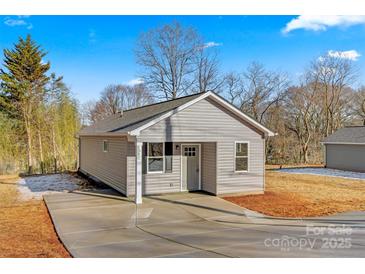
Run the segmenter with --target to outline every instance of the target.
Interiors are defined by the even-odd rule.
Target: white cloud
[[[139,78],[134,78],[136,79],[133,79],[127,82],[128,85],[132,86],[144,83],[143,79]]]
[[[361,24],[365,24],[365,16],[337,15],[324,16],[312,15],[302,15],[293,19],[285,25],[287,26],[281,30],[285,34],[297,29],[302,29],[316,31],[323,31],[330,27],[347,27]]]
[[[355,50],[341,51],[330,50],[327,52],[327,56],[333,57],[336,58],[345,59],[353,61],[357,61],[361,54]],[[318,57],[318,61],[323,61],[325,60],[323,56]]]
[[[4,20],[4,24],[10,27],[14,27],[23,26],[27,28],[28,29],[32,29],[33,27],[33,25],[25,20],[27,18],[29,18],[29,16],[18,16],[14,18],[10,17],[6,17]]]
[[[203,47],[204,48],[208,48],[222,46],[222,43],[219,43],[212,41],[205,43]]]
[[[27,25],[27,24],[24,20],[20,19],[5,18],[4,22],[5,24],[6,25],[12,27],[16,26],[20,26]]]
[[[329,50],[328,53],[329,56],[338,58],[351,60],[356,62],[361,55],[361,54],[356,51],[357,50],[339,51]]]

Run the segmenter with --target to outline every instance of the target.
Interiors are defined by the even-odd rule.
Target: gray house
[[[334,133],[323,140],[323,143],[325,147],[325,163],[326,167],[330,168],[353,171],[365,172],[365,126],[353,126],[339,129]]]
[[[201,190],[217,195],[233,193],[255,193],[264,191],[265,149],[265,138],[275,134],[212,92],[206,92],[124,111],[109,117],[91,126],[82,129],[78,134],[79,142],[79,171],[105,183],[127,196],[135,195],[137,204],[142,201],[142,195]]]

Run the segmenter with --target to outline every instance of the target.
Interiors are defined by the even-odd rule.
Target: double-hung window
[[[163,173],[164,171],[164,144],[165,143],[162,142],[158,143],[147,143],[147,173]]]
[[[235,145],[235,171],[238,172],[248,172],[248,168],[249,150],[249,143],[247,142],[236,142]]]

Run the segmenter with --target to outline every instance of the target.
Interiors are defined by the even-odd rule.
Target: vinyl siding
[[[143,195],[166,193],[177,192],[181,191],[181,181],[180,177],[181,173],[181,160],[180,151],[181,145],[175,143],[173,144],[172,173],[148,173],[142,175],[142,191]],[[130,157],[134,159],[128,160],[128,195],[134,195],[135,191],[135,173],[135,166],[134,157]],[[177,150],[176,145],[180,145]]]
[[[217,171],[216,194],[222,194],[240,192],[262,191],[264,187],[264,140],[263,135],[244,121],[222,108],[210,99],[208,98],[198,102],[186,109],[175,114],[169,118],[162,121],[142,131],[137,140],[144,142],[152,141],[159,142],[171,141],[176,142],[192,142],[196,143],[207,142],[216,142],[217,161],[216,166]],[[234,168],[235,161],[234,156],[235,141],[248,141],[250,154],[249,161],[249,172],[245,173],[235,173]],[[167,189],[166,184],[160,173],[154,180],[154,192],[160,188],[165,191]]]
[[[201,171],[202,181],[201,187],[202,185],[202,190],[215,194],[217,189],[216,186],[216,180],[217,176],[216,169],[216,143],[210,142],[212,143],[204,143],[202,144],[201,161]]]
[[[92,176],[109,185],[124,194],[126,194],[126,168],[127,140],[122,137],[81,137],[80,148],[80,161],[79,159],[80,169],[82,172]],[[108,140],[108,152],[103,152],[103,140]]]
[[[326,144],[326,167],[330,168],[353,171],[365,172],[365,145],[348,145]]]
[[[143,195],[163,193],[180,192],[181,190],[181,143],[173,143],[173,167],[171,173],[144,174],[142,175],[143,187]],[[199,143],[201,146],[201,172],[202,190],[215,194],[216,192],[216,173],[215,164],[216,162],[215,143]],[[128,182],[127,195],[134,195],[135,191],[135,186],[134,182],[135,174],[135,156],[127,156],[127,180]],[[134,144],[132,142],[133,149],[130,155],[134,155]],[[189,142],[185,142],[187,145]]]
[[[252,138],[241,139],[237,140],[240,141],[249,141],[249,155],[248,172],[235,172],[235,161],[234,157],[235,151],[235,143],[233,140],[225,142],[218,142],[217,147],[218,168],[217,175],[217,194],[224,194],[240,192],[249,192],[262,191],[264,188],[264,182],[263,151],[263,140]]]

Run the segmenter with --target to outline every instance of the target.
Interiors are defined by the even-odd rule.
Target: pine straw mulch
[[[266,171],[266,190],[264,194],[254,195],[223,197],[227,200],[252,210],[260,212],[267,215],[279,217],[307,217],[322,216],[349,211],[365,211],[365,181],[324,176],[297,174],[291,174],[272,171]]]
[[[0,257],[32,258],[39,257],[47,258],[54,257],[71,257],[58,238],[43,200],[39,201],[34,200],[27,202],[19,201],[17,190],[15,184],[18,178],[14,176],[0,176]]]

